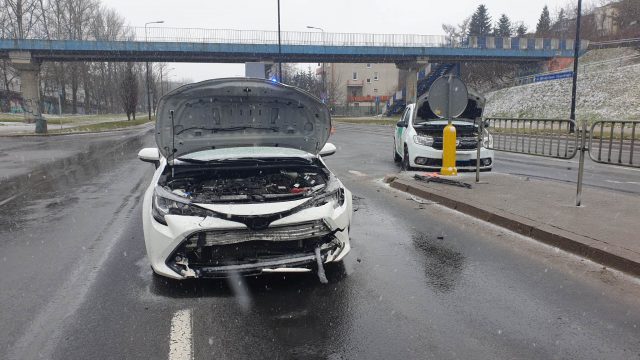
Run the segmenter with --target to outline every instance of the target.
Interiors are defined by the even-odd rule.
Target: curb
[[[389,184],[393,188],[432,201],[449,208],[537,240],[546,244],[551,245],[601,264],[640,277],[640,262],[620,256],[591,245],[597,242],[592,239],[522,217],[496,209],[483,208],[482,206],[467,203],[433,192],[426,188],[414,185],[411,181],[396,179]]]

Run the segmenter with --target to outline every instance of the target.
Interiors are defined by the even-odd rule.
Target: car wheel
[[[405,145],[404,150],[404,155],[402,159],[402,170],[406,171],[410,171],[414,169],[410,166],[410,160],[409,162],[410,157],[409,154],[408,149]]]
[[[393,157],[395,163],[399,163],[402,159],[398,153],[397,154],[396,147],[397,149],[396,144],[394,139]]]

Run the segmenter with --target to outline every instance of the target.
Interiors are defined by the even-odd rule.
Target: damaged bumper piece
[[[340,241],[336,234],[345,230],[332,230],[323,220],[273,227],[262,230],[238,229],[227,229],[200,231],[188,236],[165,262],[168,267],[185,278],[216,278],[227,277],[232,273],[243,275],[256,275],[265,272],[309,272],[313,270],[323,271],[318,264],[334,261],[345,252],[347,243]]]
[[[304,199],[278,204],[269,203],[226,205],[210,208],[226,212],[207,217],[172,215],[165,216],[166,225],[156,221],[151,211],[146,212],[144,217],[147,252],[153,269],[157,274],[175,279],[228,277],[237,274],[245,276],[276,272],[285,273],[316,271],[322,282],[323,264],[338,262],[350,251],[349,232],[352,204],[351,193],[345,189],[343,202],[338,206],[333,200],[321,205],[304,206]],[[150,190],[145,196],[145,201],[152,201],[154,191]],[[272,212],[276,206],[281,206],[276,214]]]

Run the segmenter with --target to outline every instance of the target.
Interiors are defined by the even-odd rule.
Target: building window
[[[367,63],[366,66],[367,68],[371,68],[371,63]]]
[[[353,103],[354,107],[359,107],[360,104],[358,103]]]
[[[369,78],[367,78],[366,81],[367,83],[371,83],[371,79]]]
[[[379,72],[374,72],[374,80],[377,81],[379,80],[378,73]]]
[[[376,88],[374,88],[374,93],[377,93],[378,91],[378,89]]]
[[[353,78],[353,80],[357,80],[357,72],[353,72],[352,80]]]

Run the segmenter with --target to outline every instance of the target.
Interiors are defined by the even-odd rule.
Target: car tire
[[[394,139],[393,156],[394,162],[397,163],[401,162],[402,160],[401,156],[397,153],[396,148],[396,144]]]
[[[404,155],[402,159],[402,170],[405,171],[409,171],[413,170],[413,167],[411,167],[410,162],[410,157],[407,146],[405,144],[404,151]]]

